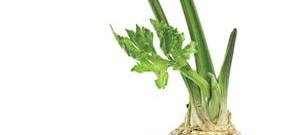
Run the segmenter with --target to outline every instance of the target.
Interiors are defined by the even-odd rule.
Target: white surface
[[[0,135],[162,135],[166,135],[182,122],[185,112],[185,105],[187,101],[187,93],[183,83],[178,73],[171,71],[169,83],[165,91],[158,91],[154,84],[154,75],[133,73],[129,71],[135,62],[126,56],[114,40],[109,28],[109,24],[113,25],[118,32],[122,32],[126,28],[133,28],[136,23],[150,26],[148,19],[153,16],[147,2],[140,0],[54,0],[50,1],[30,0],[1,0],[0,5]],[[229,34],[233,27],[237,27],[239,31],[232,71],[230,86],[229,105],[236,127],[245,135],[267,135],[300,134],[299,128],[300,114],[299,108],[300,96],[299,82],[300,34],[299,3],[295,0],[253,0],[249,1],[229,0],[196,0],[197,7],[200,14],[213,60],[218,71],[223,58]],[[179,0],[161,0],[168,17],[172,25],[187,33],[187,29],[181,9]]]

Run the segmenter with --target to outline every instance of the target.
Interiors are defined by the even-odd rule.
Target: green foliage
[[[176,29],[170,26],[163,22],[159,22],[155,20],[151,19],[150,21],[155,29],[160,40],[160,47],[165,55],[173,63],[171,63],[175,70],[178,70],[188,64],[188,61],[186,61],[190,58],[190,54],[196,53],[195,42],[192,42],[187,45],[183,48],[184,34],[180,32]]]
[[[171,26],[170,26],[163,22],[159,22],[155,20],[151,19],[151,22],[156,31],[161,43],[160,45],[162,50],[167,58],[164,58],[158,55],[153,45],[153,33],[148,29],[144,27],[136,26],[136,30],[126,30],[128,36],[120,36],[112,29],[113,33],[121,48],[123,48],[128,55],[136,60],[137,64],[131,70],[139,73],[148,72],[152,72],[156,74],[157,78],[155,82],[158,88],[163,88],[167,85],[168,79],[168,75],[167,71],[169,67],[173,67],[174,70],[179,70],[188,64],[188,59],[190,58],[190,54],[196,53],[195,45],[194,41],[183,47],[184,35]]]

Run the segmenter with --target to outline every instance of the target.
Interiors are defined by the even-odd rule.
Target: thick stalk
[[[202,89],[201,91],[199,87],[202,84],[196,83],[200,81],[206,81],[200,78],[196,78],[199,76],[196,72],[193,72],[192,68],[188,65],[182,69],[187,72],[181,72],[181,74],[186,86],[187,86],[190,97],[189,104],[190,105],[187,114],[185,122],[189,122],[185,124],[191,126],[199,126],[205,129],[210,127],[211,123],[208,117],[208,115],[206,111],[206,106],[207,100],[209,96],[208,85],[202,85]],[[161,5],[158,0],[149,0],[149,3],[158,21],[162,21],[168,24],[168,21],[161,6]],[[186,75],[190,76],[192,78],[188,78]],[[193,78],[194,80],[191,79]]]
[[[220,86],[222,87],[223,91],[222,93],[225,98],[225,101],[227,101],[228,87],[229,80],[231,67],[234,51],[236,38],[237,36],[237,29],[234,29],[231,33],[228,43],[228,44],[224,60],[220,73],[218,78]]]
[[[197,99],[197,97],[200,97],[200,91],[198,87],[194,82],[183,75],[181,74],[182,77],[188,90],[190,97],[189,103],[190,107],[190,108],[195,107],[193,106],[198,102],[193,99]],[[169,24],[164,12],[159,1],[160,0],[148,0],[154,14],[157,20],[161,22],[162,21],[168,24]],[[186,122],[190,122],[188,123],[185,124],[192,125],[200,125],[200,123],[190,124],[192,115],[191,110],[193,109],[188,109],[187,115],[186,118]],[[199,119],[200,121],[200,117],[199,115],[197,116]],[[187,68],[190,68],[190,66],[187,66]],[[194,96],[197,95],[196,97]],[[198,110],[197,108],[196,110]]]
[[[182,9],[183,9],[186,20],[191,38],[191,39],[197,43],[197,47],[198,51],[199,52],[195,53],[195,60],[197,68],[197,71],[201,76],[205,76],[206,77],[208,72],[215,74],[209,51],[207,45],[203,30],[201,25],[200,20],[197,13],[193,0],[181,0]]]
[[[186,126],[195,125],[200,125],[200,123],[191,123],[191,118],[193,114],[191,112],[192,109],[191,108],[195,105],[197,101],[193,100],[195,99],[194,95],[199,95],[199,89],[197,85],[192,82],[194,81],[192,81],[181,74],[182,78],[183,79],[185,84],[188,89],[188,90],[190,97],[189,103],[189,107],[185,121]],[[159,1],[160,0],[148,0],[152,10],[157,20],[161,22],[162,21],[169,25],[168,19],[167,18],[163,10]],[[200,121],[200,118],[199,119]]]
[[[159,0],[148,0],[154,14],[156,18],[159,22],[163,21],[164,22],[167,24],[169,24],[167,19],[162,8],[160,3]]]
[[[218,79],[220,88],[221,86],[222,88],[222,90],[220,98],[222,102],[221,107],[219,119],[217,123],[217,125],[222,127],[226,126],[230,119],[229,117],[229,113],[227,109],[227,103],[228,85],[229,81],[230,73],[231,66],[234,52],[235,42],[237,34],[237,29],[234,29],[231,33],[228,44],[224,60],[220,73]]]
[[[189,66],[187,66],[185,67],[180,69],[181,74],[190,80],[194,82],[199,88],[200,86],[201,90],[189,90],[189,93],[191,97],[192,102],[191,104],[191,108],[196,110],[195,111],[197,116],[201,122],[200,124],[193,126],[197,126],[201,128],[203,129],[201,130],[206,130],[214,128],[214,124],[210,121],[207,110],[206,107],[207,109],[208,98],[210,97],[210,93],[209,91],[210,87],[208,82],[203,78],[205,77],[200,76],[197,72],[192,70]],[[196,118],[192,116],[191,116],[191,118]]]
[[[197,110],[196,108],[196,104],[201,104],[201,101],[199,100],[195,100],[197,96],[201,95],[200,90],[199,92],[198,86],[197,86],[189,79],[182,74],[181,75],[185,83],[188,90],[189,96],[189,105],[187,115],[185,121],[185,125],[188,126],[202,125],[202,124],[204,120],[198,115],[197,114],[199,114],[199,112],[196,113],[196,117],[195,115],[194,117],[195,113],[192,113],[193,110]],[[193,121],[192,119],[193,117]]]

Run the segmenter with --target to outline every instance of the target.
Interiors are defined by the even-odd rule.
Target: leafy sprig
[[[163,22],[159,22],[153,19],[150,20],[150,21],[154,28],[160,41],[160,46],[166,58],[159,55],[154,47],[153,42],[154,34],[148,29],[144,27],[141,27],[137,25],[135,30],[126,30],[128,36],[122,36],[118,34],[112,29],[113,33],[121,48],[123,48],[128,55],[136,60],[137,64],[131,70],[139,73],[148,72],[152,72],[156,74],[157,78],[155,81],[158,88],[163,88],[167,85],[168,79],[168,73],[167,71],[169,67],[173,67],[174,70],[179,70],[184,67],[188,65],[188,60],[190,57],[190,55],[196,52],[195,42],[191,42],[183,47],[184,38],[184,34],[178,31],[177,29],[170,26]]]

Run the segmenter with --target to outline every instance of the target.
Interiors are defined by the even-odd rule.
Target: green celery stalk
[[[190,98],[189,103],[189,105],[187,115],[187,124],[190,124],[191,114],[191,107],[195,105],[196,104],[202,104],[202,103],[199,98],[200,96],[201,98],[200,90],[198,86],[191,80],[185,76],[181,73],[181,75],[188,90]],[[153,12],[155,16],[158,21],[162,21],[166,23],[167,24],[169,24],[164,12],[159,1],[160,0],[148,0],[149,4],[150,5]],[[192,68],[189,65],[185,68]],[[197,109],[195,110],[200,110],[198,109]],[[199,112],[198,113],[199,115]]]
[[[225,99],[224,99],[225,101],[224,102],[228,101],[227,100],[228,86],[230,74],[230,72],[232,61],[234,50],[235,44],[237,33],[237,29],[234,29],[231,34],[229,40],[225,56],[223,64],[218,78],[220,86],[222,87],[222,93]]]
[[[162,21],[166,23],[167,24],[169,24],[164,12],[159,1],[160,0],[148,0],[148,1],[155,16],[158,21]]]
[[[199,74],[206,77],[208,72],[215,74],[213,64],[210,55],[207,45],[207,44],[199,18],[193,0],[180,0],[181,2],[182,9],[183,9],[186,20],[190,34],[192,41],[194,41],[197,43],[198,47],[198,51],[195,55],[196,69]]]

